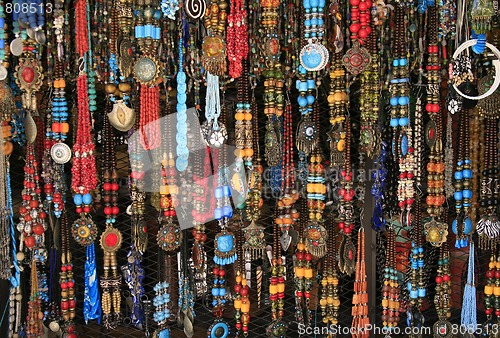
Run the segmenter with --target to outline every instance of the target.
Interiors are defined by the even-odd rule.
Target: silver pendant
[[[21,38],[16,38],[10,42],[10,49],[11,53],[15,56],[19,56],[22,54],[23,50],[23,42]]]
[[[313,151],[317,144],[318,140],[316,126],[312,120],[310,114],[305,116],[304,116],[302,120],[299,124],[297,128],[297,138],[296,145],[299,152],[303,152],[307,155]]]
[[[72,152],[69,146],[64,143],[60,142],[55,144],[54,144],[51,149],[51,156],[55,163],[62,164],[68,163],[71,158],[72,154]]]

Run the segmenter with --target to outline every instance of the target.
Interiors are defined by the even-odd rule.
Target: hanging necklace
[[[169,258],[165,257],[165,252],[159,252],[161,259],[160,267],[158,271],[159,278],[159,282],[154,286],[155,296],[153,299],[153,304],[155,308],[155,311],[153,315],[153,319],[158,324],[158,328],[155,332],[154,337],[162,338],[166,338],[170,337],[170,329],[167,323],[171,320],[172,314],[169,308],[171,301],[169,289],[170,285],[167,281],[167,274],[165,270],[167,265],[166,260]]]
[[[104,252],[104,275],[101,276],[100,283],[102,290],[102,300],[103,326],[108,330],[112,330],[116,328],[121,317],[120,310],[121,294],[120,296],[121,277],[118,271],[116,256],[116,251],[121,247],[122,241],[122,235],[120,231],[114,227],[119,212],[118,201],[118,193],[119,187],[116,166],[114,135],[112,127],[108,119],[104,118],[103,135],[104,140],[103,149],[103,162],[102,166],[104,170],[102,177],[102,197],[104,204],[104,212],[106,219],[106,227],[100,238],[100,245]],[[109,101],[106,107],[106,114],[111,108]]]
[[[279,60],[281,53],[278,31],[279,17],[279,1],[273,0],[261,1],[262,10],[261,19],[262,32],[261,30],[261,38],[265,41],[261,45],[261,52],[265,66],[263,74],[265,78],[264,83],[264,96],[265,100],[264,107],[264,112],[267,117],[266,125],[265,144],[264,154],[267,164],[272,167],[277,166],[282,156],[282,145],[280,120],[279,117],[283,115],[284,101],[283,95],[284,77]]]
[[[496,209],[499,203],[500,195],[500,185],[498,165],[498,155],[496,147],[498,134],[498,125],[496,120],[485,117],[483,126],[484,134],[484,141],[483,145],[484,151],[484,162],[481,162],[480,199],[480,205],[481,217],[477,224],[477,231],[480,236],[480,247],[485,248],[492,247],[494,241],[499,238],[500,230],[500,223]]]
[[[226,162],[226,153],[217,148],[214,155],[219,157],[219,165],[217,177],[218,185],[214,192],[215,197],[217,200],[214,212],[214,217],[218,224],[219,230],[215,238],[214,247],[214,263],[216,264],[212,271],[214,277],[212,291],[213,298],[212,303],[213,308],[212,312],[216,318],[208,330],[207,334],[209,338],[214,337],[224,337],[230,335],[230,329],[229,324],[222,319],[226,304],[226,281],[225,277],[226,273],[225,266],[232,264],[238,259],[238,255],[236,251],[236,239],[234,235],[228,231],[229,223],[233,215],[233,211],[230,199],[231,193],[228,178],[228,168]]]
[[[35,260],[33,260],[31,266],[31,286],[30,297],[28,303],[28,314],[26,319],[27,325],[26,329],[27,337],[32,338],[36,338],[42,336],[44,332],[43,316],[42,307],[42,300],[40,296],[38,280],[37,264]]]
[[[468,246],[469,237],[473,230],[473,223],[469,216],[469,211],[471,207],[472,192],[471,187],[472,172],[471,167],[471,161],[469,155],[469,117],[468,110],[462,110],[460,116],[460,121],[459,126],[460,130],[458,144],[459,148],[456,169],[454,174],[455,182],[454,186],[456,190],[454,194],[456,212],[457,216],[452,225],[452,229],[456,236],[455,247],[462,248]]]
[[[321,282],[322,290],[320,301],[320,305],[322,313],[323,321],[327,326],[338,325],[340,304],[339,291],[339,280],[337,271],[336,256],[336,225],[334,221],[331,221],[328,230],[329,235],[328,236],[327,245],[330,250],[328,250],[326,255]]]
[[[355,197],[355,191],[353,187],[353,173],[351,169],[350,152],[350,140],[351,134],[349,117],[346,117],[344,124],[346,135],[346,147],[344,161],[341,172],[341,180],[339,192],[339,200],[337,225],[342,235],[342,239],[339,248],[339,254],[340,258],[338,263],[340,272],[347,275],[351,275],[356,270],[355,263],[356,249],[352,241],[352,232],[355,226],[353,198]]]
[[[69,242],[70,230],[67,213],[63,212],[61,219],[61,259],[60,276],[61,298],[61,302],[60,306],[61,310],[61,316],[65,323],[65,329],[68,335],[75,334],[75,328],[73,322],[72,322],[76,314],[76,310],[75,289],[74,291],[75,282],[73,272],[72,256]],[[53,328],[54,322],[49,325],[52,331],[57,332],[59,327],[59,323]]]
[[[137,9],[133,12],[136,17],[135,26],[135,37],[139,48],[142,54],[136,61],[134,67],[134,75],[141,85],[140,90],[140,121],[139,128],[141,145],[146,151],[154,149],[160,146],[160,130],[159,89],[158,82],[161,77],[161,72],[157,58],[157,54],[161,36],[161,31],[159,26],[159,22],[162,13],[158,8],[158,1],[146,2],[142,0],[137,3]]]
[[[26,161],[24,169],[24,187],[22,195],[22,204],[19,209],[19,222],[16,229],[21,233],[21,244],[20,249],[22,250],[23,243],[29,249],[33,260],[42,263],[46,262],[47,254],[45,250],[45,238],[44,234],[46,230],[46,221],[47,213],[43,211],[40,197],[41,191],[38,172],[38,163],[35,158],[34,144],[27,142],[26,149]]]
[[[245,2],[242,0],[233,0],[231,3],[231,10],[227,19],[228,23],[227,36],[227,55],[229,63],[229,75],[233,78],[238,78],[242,75],[243,67],[243,60],[246,60],[249,52],[247,26],[247,12],[245,8]]]
[[[282,181],[281,188],[282,194],[277,202],[277,209],[278,216],[274,222],[281,228],[282,234],[280,241],[283,250],[286,252],[293,241],[294,246],[297,242],[297,232],[294,228],[294,223],[299,219],[299,214],[294,206],[299,197],[299,193],[295,188],[295,174],[294,157],[292,137],[292,105],[287,103],[284,118],[284,128],[283,157],[281,161],[282,169]]]
[[[392,222],[386,232],[387,238],[387,248],[385,268],[384,269],[382,293],[382,307],[383,309],[381,318],[383,323],[384,329],[387,334],[390,334],[398,324],[399,320],[399,291],[398,272],[396,267],[395,248],[395,240],[396,236]]]
[[[245,273],[246,257],[244,256],[242,247],[243,241],[243,233],[241,227],[238,231],[238,237],[236,245],[237,246],[238,262],[236,269],[235,283],[234,287],[235,297],[233,301],[233,304],[235,311],[234,317],[236,322],[235,326],[237,330],[236,336],[238,337],[242,336],[247,338],[248,334],[250,317],[250,306],[251,306],[249,294],[250,287],[249,282],[250,282]]]
[[[368,316],[368,299],[366,275],[365,256],[365,236],[364,229],[362,226],[358,233],[358,243],[355,278],[354,285],[354,293],[352,302],[353,306],[352,311],[353,320],[351,326],[354,330],[354,334],[351,335],[355,338],[367,338],[370,334],[368,330],[370,324],[370,320]]]
[[[379,111],[379,90],[378,86],[380,82],[380,58],[377,52],[377,35],[372,24],[370,26],[372,31],[369,35],[366,42],[366,47],[371,56],[371,61],[365,72],[362,73],[361,80],[361,97],[360,99],[361,105],[360,109],[361,113],[361,121],[360,144],[361,149],[368,157],[373,158],[379,154],[381,146],[381,137],[379,129],[380,124],[378,123]]]
[[[486,277],[486,283],[484,287],[484,293],[485,297],[484,301],[485,307],[485,313],[487,317],[487,322],[484,324],[486,329],[491,329],[496,322],[495,317],[500,317],[500,303],[498,303],[498,296],[494,294],[495,288],[498,288],[498,284],[500,281],[500,260],[498,256],[497,248],[495,244],[493,244],[491,250],[490,261],[485,275]]]
[[[439,320],[433,325],[434,337],[439,338],[452,338],[452,325],[449,321],[451,314],[450,305],[451,307],[451,284],[449,260],[450,256],[448,248],[448,243],[444,242],[440,249],[440,254],[438,262],[438,267],[436,280],[436,292],[434,300]]]
[[[440,103],[439,89],[441,81],[440,79],[439,50],[437,43],[437,15],[436,6],[428,7],[428,50],[429,52],[428,63],[426,67],[428,80],[427,89],[427,101],[425,108],[430,117],[425,130],[426,143],[430,148],[429,163],[427,164],[428,180],[427,184],[428,188],[428,195],[426,198],[427,212],[431,218],[424,226],[427,233],[433,232],[443,234],[447,231],[448,227],[445,223],[439,220],[444,210],[443,205],[445,201],[444,190],[444,171],[445,169],[442,138],[442,116],[440,113]],[[446,236],[439,237],[435,245],[445,241]]]
[[[226,71],[226,42],[224,38],[226,28],[227,6],[227,1],[211,0],[204,17],[207,34],[204,38],[202,47],[203,51],[202,63],[206,71],[211,74],[217,76],[223,76]]]
[[[280,243],[279,227],[275,225],[273,228],[273,242],[272,253],[270,258],[271,268],[271,273],[269,289],[269,296],[271,303],[271,316],[272,322],[266,329],[267,335],[272,338],[282,338],[286,337],[287,325],[283,319],[284,315],[285,282],[286,268],[284,259],[281,255],[281,247]],[[275,210],[275,217],[277,213],[277,209]]]
[[[310,293],[312,288],[314,273],[311,262],[313,258],[311,253],[308,252],[304,241],[304,230],[306,227],[308,217],[307,208],[307,201],[301,200],[301,213],[303,216],[300,221],[299,232],[299,242],[297,243],[294,264],[294,274],[295,290],[294,294],[295,298],[295,318],[300,324],[309,326],[311,322],[311,312],[309,308],[310,304]]]
[[[351,22],[349,29],[351,35],[350,39],[353,46],[347,51],[342,60],[347,70],[354,75],[357,75],[363,72],[371,62],[371,57],[369,52],[366,48],[362,47],[371,32],[370,21],[370,9],[373,3],[369,0],[350,0],[351,10],[351,16],[350,14]]]

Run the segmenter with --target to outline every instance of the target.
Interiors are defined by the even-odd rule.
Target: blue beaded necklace
[[[187,87],[186,82],[187,77],[184,71],[184,61],[183,44],[184,40],[182,35],[179,40],[179,69],[176,77],[177,83],[177,107],[176,105],[177,113],[177,133],[176,137],[177,143],[177,151],[176,168],[181,172],[185,171],[188,167],[189,151],[187,144],[187,134],[188,130],[187,123],[187,108],[186,101],[187,97],[186,92]]]

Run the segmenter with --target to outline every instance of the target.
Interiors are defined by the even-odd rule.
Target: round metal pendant
[[[280,50],[280,46],[279,39],[274,37],[272,37],[267,40],[265,44],[265,54],[269,57],[273,58],[279,55]]]
[[[449,338],[453,337],[452,332],[452,326],[450,322],[442,320],[439,320],[434,324],[433,329],[434,333],[434,337],[445,338]]]
[[[317,71],[321,70],[325,67],[327,63],[329,58],[329,54],[328,50],[324,45],[316,43],[310,43],[303,47],[300,53],[300,63],[306,70],[311,71]]]
[[[23,42],[21,38],[17,38],[13,40],[12,40],[10,44],[10,49],[11,53],[15,56],[19,56],[22,54],[23,50]]]
[[[3,64],[0,64],[0,80],[2,80],[6,79],[8,74],[7,70]]]
[[[83,246],[88,246],[94,242],[96,238],[97,234],[97,228],[93,221],[85,217],[81,217],[73,223],[72,228],[72,235],[76,242]]]
[[[121,247],[122,241],[122,237],[121,232],[117,229],[113,227],[109,226],[102,234],[100,240],[100,244],[104,251],[107,252],[116,252]]]
[[[219,320],[218,320],[211,325],[208,330],[208,337],[211,338],[226,338],[229,336],[230,332],[229,326],[225,321]]]
[[[431,220],[424,225],[424,233],[426,237],[426,241],[428,241],[432,246],[438,247],[442,245],[446,241],[448,234],[448,226],[444,223],[438,222],[434,220]]]
[[[35,31],[35,39],[37,43],[42,44],[42,45],[46,43],[46,36],[43,29],[40,29]]]
[[[64,143],[57,143],[52,146],[51,151],[51,156],[55,163],[62,164],[68,163],[71,158],[72,154],[72,152],[69,146]]]
[[[204,39],[202,47],[203,53],[204,53],[206,57],[213,58],[217,58],[222,56],[225,51],[226,45],[222,37],[218,36],[219,35],[215,35],[213,36],[206,36]]]
[[[159,70],[157,62],[153,58],[147,57],[141,57],[136,63],[134,69],[136,78],[143,84],[147,85],[151,85],[155,83],[158,78],[159,74]]]
[[[173,251],[179,248],[180,244],[182,240],[182,233],[178,224],[174,224],[170,221],[159,229],[157,236],[157,242],[160,248],[165,251]]]
[[[356,75],[364,71],[371,61],[371,57],[369,52],[364,48],[355,43],[353,47],[349,49],[345,55],[344,54],[343,61],[344,65],[349,72]]]
[[[273,338],[286,338],[287,326],[282,320],[271,323],[266,329],[266,332],[268,337]]]

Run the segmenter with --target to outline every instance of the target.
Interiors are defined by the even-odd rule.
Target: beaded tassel
[[[475,279],[474,266],[474,242],[471,242],[470,246],[469,255],[468,269],[467,282],[465,286],[463,298],[461,317],[461,325],[465,326],[469,330],[472,332],[476,332],[477,322],[476,295]]]

